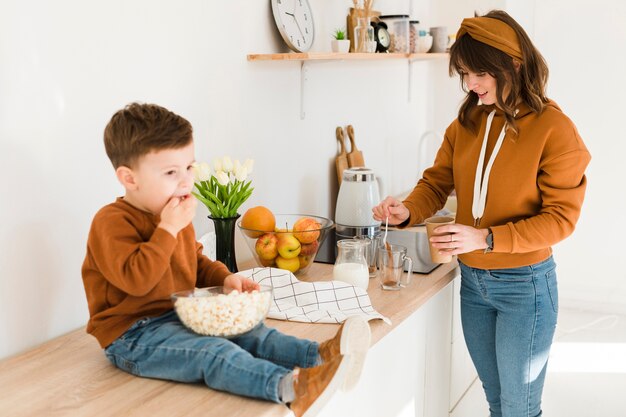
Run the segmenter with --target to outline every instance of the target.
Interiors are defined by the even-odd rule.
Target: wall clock
[[[271,0],[271,4],[274,18],[278,29],[283,39],[289,48],[297,52],[307,52],[311,47],[314,40],[314,24],[311,9],[308,0]]]

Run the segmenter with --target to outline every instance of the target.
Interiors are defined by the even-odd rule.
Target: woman
[[[421,222],[443,207],[449,194],[455,189],[458,203],[456,224],[438,227],[437,231],[448,234],[430,239],[441,252],[458,256],[461,272],[461,314],[466,343],[484,388],[492,417],[541,416],[541,399],[548,356],[556,324],[558,306],[555,268],[551,247],[572,233],[580,212],[586,186],[585,169],[589,162],[590,156],[574,125],[544,93],[549,70],[544,60],[520,25],[504,11],[492,11],[484,16],[464,19],[450,52],[450,74],[459,74],[466,97],[460,108],[457,119],[449,126],[432,167],[427,170],[410,195],[402,203],[390,196],[372,210],[375,219],[403,227]]]

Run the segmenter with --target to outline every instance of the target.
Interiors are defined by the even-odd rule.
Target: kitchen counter
[[[290,416],[290,412],[285,406],[217,392],[201,386],[138,378],[117,370],[107,360],[95,340],[81,328],[24,353],[0,362],[0,408],[3,414],[13,416],[120,416],[252,416],[263,417]],[[382,291],[376,279],[370,279],[368,292],[374,308],[393,322],[390,326],[379,320],[371,321],[372,344],[362,379],[354,392],[339,393],[322,412],[338,416],[338,410],[364,397],[363,390],[373,380],[389,386],[402,383],[386,373],[384,363],[390,345],[393,349],[415,333],[412,325],[401,331],[396,329],[411,320],[429,300],[442,291],[458,275],[457,262],[441,265],[428,275],[414,275],[410,286],[400,291]],[[327,324],[308,324],[267,319],[266,324],[285,333],[318,341],[322,341],[334,335],[339,325]],[[300,280],[330,280],[332,272],[332,265],[315,263]],[[377,346],[382,346],[385,340],[388,344],[376,354]],[[393,339],[391,333],[408,335]],[[406,343],[410,355],[414,348]],[[240,270],[253,265],[240,265]]]

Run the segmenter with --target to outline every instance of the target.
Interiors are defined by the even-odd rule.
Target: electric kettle
[[[335,217],[337,240],[345,239],[349,239],[355,236],[374,236],[380,229],[381,223],[373,219],[372,208],[380,203],[381,199],[380,189],[382,185],[380,178],[376,177],[372,170],[364,167],[352,168],[344,170],[336,204]]]

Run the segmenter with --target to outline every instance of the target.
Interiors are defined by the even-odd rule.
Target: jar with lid
[[[391,40],[389,52],[396,53],[409,53],[410,48],[409,41],[409,15],[384,15],[380,16],[380,20],[384,21],[387,25]]]
[[[361,242],[357,240],[349,239],[337,241],[337,246],[338,254],[333,269],[333,280],[342,281],[367,290],[369,282],[369,276],[368,265],[365,258],[365,242]]]
[[[420,35],[419,20],[409,20],[409,53],[417,53],[417,40]]]

